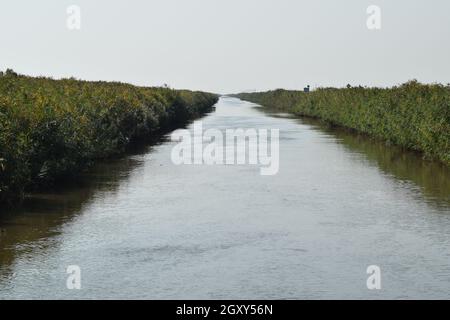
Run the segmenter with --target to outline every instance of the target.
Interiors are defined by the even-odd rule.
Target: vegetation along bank
[[[299,116],[307,116],[321,119],[331,124],[349,128],[406,148],[422,152],[425,158],[437,159],[450,166],[450,85],[445,86],[438,84],[429,85],[421,84],[416,81],[411,81],[402,85],[390,88],[347,87],[342,89],[332,88],[322,88],[309,92],[278,90],[266,92],[244,93],[237,95],[241,99],[260,104],[264,106],[282,111],[289,112]]]
[[[136,141],[160,135],[162,131],[182,126],[191,120],[211,110],[219,97],[214,94],[172,89],[164,87],[139,87],[123,83],[107,82],[91,82],[72,79],[55,80],[48,78],[37,78],[19,75],[11,70],[0,73],[0,203],[12,202],[23,197],[25,192],[39,186],[52,184],[61,179],[75,175],[98,159],[102,159],[123,153],[127,146]]]

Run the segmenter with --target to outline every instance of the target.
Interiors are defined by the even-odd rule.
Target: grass
[[[405,148],[421,152],[425,158],[439,160],[450,166],[450,85],[445,86],[438,84],[429,85],[421,84],[414,80],[399,86],[385,89],[381,88],[349,87],[341,89],[333,88],[321,88],[308,93],[298,91],[278,90],[266,92],[244,93],[237,95],[239,98],[300,116],[307,116],[321,119],[329,123],[351,129]]]
[[[215,94],[157,87],[139,87],[123,83],[109,82],[91,82],[72,79],[55,80],[48,78],[35,78],[16,74],[11,69],[5,72],[0,73],[0,203],[8,202],[12,203],[21,198],[25,192],[39,186],[53,184],[60,179],[75,175],[98,159],[102,159],[123,153],[127,147],[134,142],[157,135],[163,130],[182,126],[189,121],[209,111],[219,98]]]

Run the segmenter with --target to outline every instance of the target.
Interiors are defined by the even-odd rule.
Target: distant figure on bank
[[[307,93],[311,92],[310,91],[310,85],[306,85],[308,86],[304,88],[304,92]]]

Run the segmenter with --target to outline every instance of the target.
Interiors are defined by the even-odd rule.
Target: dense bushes
[[[387,89],[375,88],[353,87],[348,86],[346,89],[322,88],[309,93],[294,91],[279,90],[262,93],[249,93],[239,94],[240,98],[266,106],[294,113],[294,114],[319,118],[331,123],[353,129],[404,147],[422,152],[426,157],[439,159],[446,164],[450,164],[450,86],[437,85],[423,85],[414,80],[400,86]]]
[[[0,73],[0,202],[21,196],[27,188],[42,182],[49,183],[63,176],[75,173],[96,159],[108,157],[123,152],[127,145],[134,140],[150,136],[160,130],[181,125],[209,110],[217,100],[216,95],[201,92],[179,91],[166,88],[146,88],[120,83],[78,81],[73,79],[58,80],[21,76],[9,70],[5,73]]]

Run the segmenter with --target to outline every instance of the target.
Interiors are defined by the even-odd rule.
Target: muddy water
[[[170,156],[174,143],[168,139],[122,158],[102,163],[80,177],[78,181],[52,192],[31,195],[20,209],[1,212],[0,255],[0,298],[79,299],[97,298],[176,299],[241,299],[400,298],[450,298],[450,170],[438,163],[423,161],[418,155],[342,130],[333,129],[311,120],[293,119],[287,115],[262,112],[258,106],[235,99],[222,97],[215,112],[202,119],[203,128],[280,128],[280,170],[276,176],[260,176],[260,167],[253,165],[226,166],[174,165]],[[81,268],[81,290],[68,290],[66,269],[71,264]],[[371,264],[381,268],[381,290],[368,290],[366,269]]]

